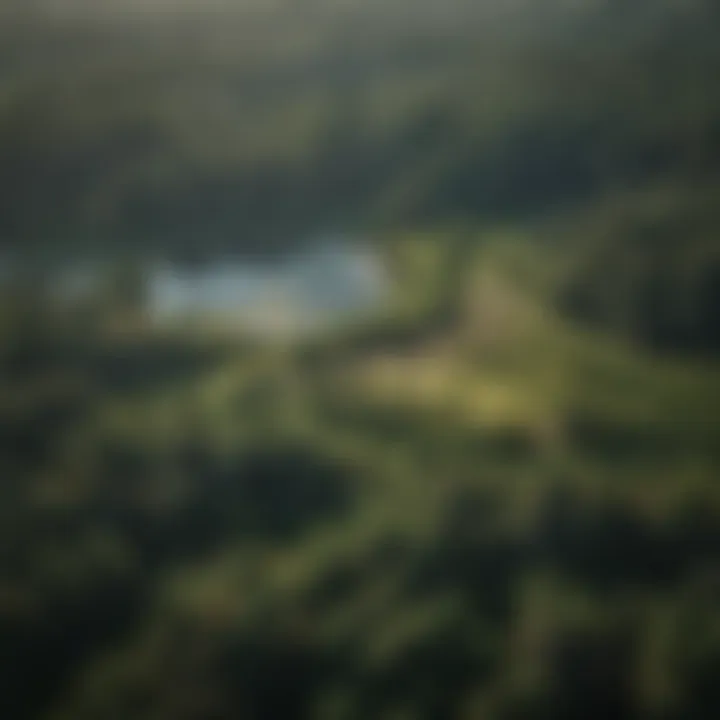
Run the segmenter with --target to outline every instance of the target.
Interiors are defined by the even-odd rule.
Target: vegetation
[[[710,2],[483,3],[331,2],[214,4],[203,12],[150,2],[145,12],[67,1],[6,4],[0,56],[7,80],[0,93],[0,243],[18,267],[0,291],[0,716],[15,720],[169,720],[415,718],[710,720],[720,716],[720,487],[718,159],[720,118],[716,8]],[[161,256],[189,263],[227,254],[278,253],[327,228],[366,234],[393,276],[392,297],[371,317],[291,342],[260,343],[243,334],[156,325],[144,313],[143,262]],[[78,304],[58,303],[45,279],[66,260],[104,259],[112,268],[108,282]]]

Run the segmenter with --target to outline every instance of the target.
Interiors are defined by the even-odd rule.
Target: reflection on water
[[[192,317],[201,318],[212,317],[239,322],[246,327],[265,332],[289,332],[308,329],[370,310],[376,305],[383,293],[385,280],[381,263],[367,248],[349,244],[328,243],[269,264],[236,261],[213,262],[191,269],[165,264],[155,267],[149,276],[149,312],[154,320],[162,321]]]
[[[374,310],[386,294],[388,281],[382,261],[368,246],[341,240],[334,240],[317,244],[291,255],[269,261],[218,258],[193,266],[167,261],[152,263],[144,268],[146,311],[152,322],[165,324],[190,321],[227,324],[257,333],[286,335],[306,332],[360,316]],[[107,278],[108,268],[87,262],[77,264],[61,273],[56,286],[65,298],[88,294]]]

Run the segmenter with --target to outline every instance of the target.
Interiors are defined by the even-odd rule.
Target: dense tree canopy
[[[720,716],[720,366],[720,119],[718,5],[710,0],[517,0],[254,1],[140,0],[6,0],[0,7],[0,609],[0,718],[11,720],[392,720],[714,720]],[[325,232],[364,237],[390,281],[382,303],[349,322],[267,342],[207,314],[194,323],[163,324],[150,314],[149,269],[164,259],[172,272],[260,253],[266,263]],[[85,263],[104,268],[77,297],[57,293],[56,276]],[[321,268],[311,282],[335,292]]]

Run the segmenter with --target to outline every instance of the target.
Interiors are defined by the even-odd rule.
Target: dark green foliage
[[[571,229],[572,236],[564,239],[575,260],[560,291],[560,303],[569,315],[657,349],[683,352],[718,353],[720,339],[718,324],[720,281],[720,241],[718,231],[717,191],[712,188],[664,189],[632,199],[632,195],[591,212]]]
[[[391,720],[714,720],[720,716],[720,370],[720,178],[720,60],[716,3],[681,0],[606,2],[319,2],[170,13],[149,0],[141,13],[110,4],[52,3],[24,1],[0,6],[0,271],[13,250],[21,268],[0,284],[0,717],[4,720]],[[143,262],[172,257],[188,264],[235,254],[277,254],[328,230],[367,233],[390,270],[397,293],[377,317],[288,345],[263,345],[207,327],[172,328],[149,321]],[[79,258],[107,259],[110,269],[97,291],[73,306],[52,295],[52,271]]]

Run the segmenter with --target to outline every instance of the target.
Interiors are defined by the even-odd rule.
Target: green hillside
[[[718,12],[711,1],[331,2],[146,2],[6,2],[0,12],[0,606],[0,718],[13,720],[713,720],[720,716],[720,323],[720,118]],[[251,258],[268,266],[327,233],[358,241],[387,272],[388,289],[374,308],[345,323],[267,340],[205,315],[191,323],[157,323],[151,314],[152,267],[162,259],[173,272]],[[98,285],[74,302],[57,295],[56,273],[102,260]]]

